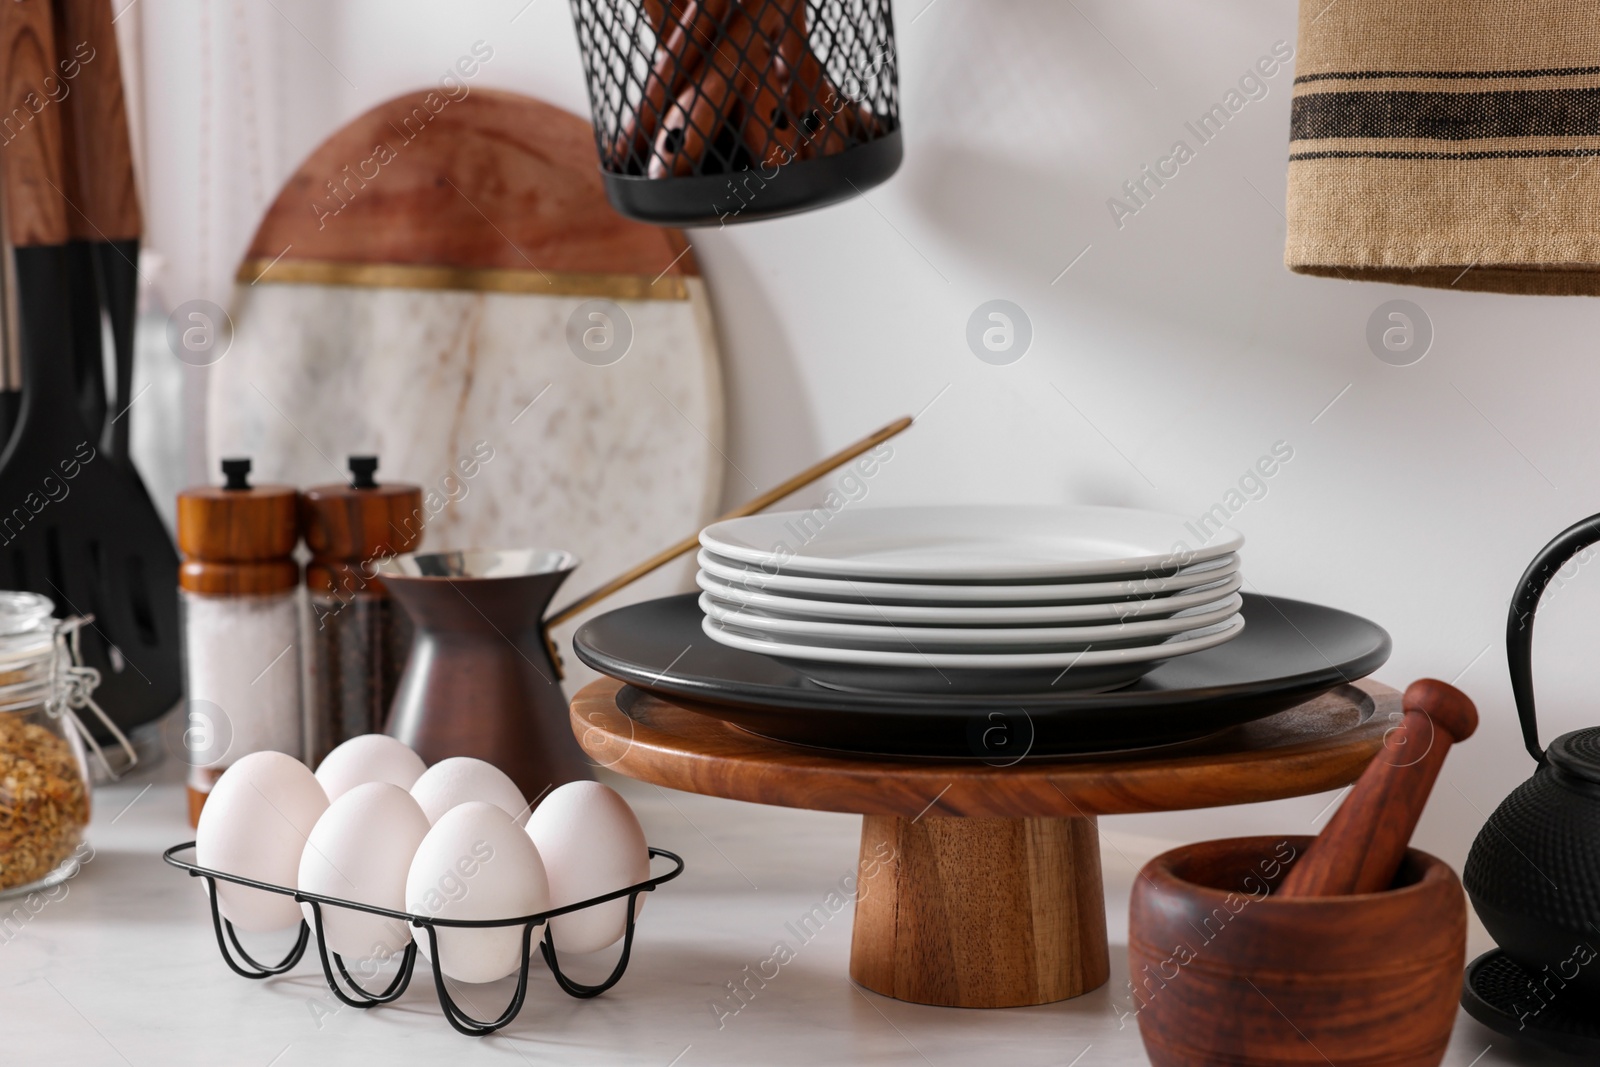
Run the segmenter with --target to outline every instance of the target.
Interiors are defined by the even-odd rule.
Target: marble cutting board
[[[210,371],[207,444],[213,466],[224,455],[251,455],[258,479],[306,486],[343,479],[349,453],[378,454],[380,480],[411,481],[424,487],[428,550],[532,546],[573,550],[584,562],[555,603],[558,607],[702,526],[721,496],[723,401],[711,308],[692,255],[680,234],[623,220],[604,201],[588,123],[549,105],[512,94],[479,90],[432,113],[423,93],[386,102],[338,132],[305,162],[269,211],[240,270],[232,307],[233,343]],[[692,587],[693,559],[684,559],[635,585],[593,611]],[[569,693],[595,676],[570,656],[570,635],[583,616],[555,633],[566,663]]]

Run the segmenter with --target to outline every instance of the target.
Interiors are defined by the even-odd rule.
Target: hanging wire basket
[[[902,159],[895,43],[889,0],[571,0],[584,64],[602,173],[609,200],[620,213],[650,223],[679,226],[724,225],[809,210],[853,196],[891,176]]]
[[[562,990],[575,998],[592,998],[612,988],[624,976],[631,954],[639,896],[679,876],[685,862],[673,852],[649,847],[649,858],[670,861],[672,869],[641,882],[567,906],[525,916],[495,920],[455,920],[401,912],[318,894],[308,893],[207,868],[177,856],[196,847],[193,841],[168,848],[163,854],[164,862],[206,881],[216,942],[228,967],[242,977],[259,980],[288,972],[303,958],[314,926],[319,960],[329,988],[340,1003],[364,1009],[398,1000],[412,981],[418,944],[413,937],[399,957],[398,968],[384,989],[376,993],[363,988],[339,954],[327,948],[323,928],[323,908],[342,908],[402,921],[426,935],[435,987],[442,1011],[454,1029],[468,1036],[488,1036],[513,1021],[523,1006],[529,978],[534,931],[543,925],[540,954]],[[440,968],[439,929],[522,928],[521,963],[512,1000],[499,1017],[486,1021],[473,1018],[460,1008],[447,990],[448,978]],[[290,897],[311,907],[312,922],[301,921],[296,941],[284,958],[270,964],[257,961],[241,944],[231,922],[220,914],[216,884],[218,880]],[[620,956],[608,978],[595,985],[580,984],[562,972],[549,920],[625,897],[629,900]]]

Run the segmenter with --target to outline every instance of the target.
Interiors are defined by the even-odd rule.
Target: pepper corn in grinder
[[[313,767],[334,747],[353,736],[382,731],[412,643],[411,621],[375,574],[383,559],[413,551],[421,544],[424,513],[420,486],[396,483],[380,485],[374,478],[379,463],[375,456],[349,457],[350,482],[314,487],[302,494],[301,529],[312,558],[306,569],[310,608],[310,671],[307,726],[308,760]]]
[[[189,766],[189,816],[194,825],[211,787],[231,763],[252,752],[271,749],[297,755],[303,751],[298,604],[299,567],[292,556],[298,541],[297,490],[286,485],[249,485],[250,459],[223,459],[224,486],[199,486],[178,493],[177,513],[186,710],[184,739]]]

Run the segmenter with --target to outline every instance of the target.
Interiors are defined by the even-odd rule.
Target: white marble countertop
[[[1112,982],[1089,995],[1051,1006],[993,1011],[945,1009],[908,1004],[861,991],[847,979],[851,912],[844,908],[746,1004],[733,1013],[726,985],[769,957],[776,940],[796,940],[786,928],[855,870],[859,817],[763,807],[667,791],[609,777],[632,801],[652,842],[684,855],[687,872],[647,900],[630,969],[616,989],[593,1001],[573,1000],[559,991],[543,966],[536,966],[524,1009],[510,1027],[488,1039],[468,1039],[448,1027],[422,970],[397,1004],[365,1011],[341,1006],[326,989],[312,951],[288,976],[260,982],[237,978],[220,960],[199,883],[159,861],[162,849],[189,838],[178,768],[172,761],[147,775],[96,791],[91,859],[65,893],[30,916],[7,900],[0,920],[0,1062],[60,1065],[286,1067],[333,1064],[594,1064],[692,1067],[715,1064],[1067,1065],[1105,1067],[1147,1064],[1134,1021],[1121,1025],[1119,1007],[1126,1008],[1126,905],[1139,847],[1117,839],[1116,819],[1104,820],[1112,847],[1104,848],[1113,963]],[[1462,1015],[1445,1062],[1450,1067],[1567,1063],[1512,1044]],[[500,1013],[513,983],[469,988],[480,1016]],[[594,961],[578,960],[580,979],[607,969]]]

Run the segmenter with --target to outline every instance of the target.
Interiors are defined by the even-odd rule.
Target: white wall
[[[1452,293],[1297,278],[1281,267],[1289,71],[1119,230],[1105,204],[1143,164],[1153,163],[1277,41],[1294,41],[1295,5],[1287,0],[909,0],[897,4],[907,159],[899,175],[863,200],[799,218],[692,234],[716,303],[728,365],[732,463],[762,488],[893,416],[930,407],[871,489],[871,501],[1086,501],[1199,512],[1219,500],[1257,458],[1284,440],[1295,456],[1234,521],[1247,534],[1246,573],[1254,588],[1356,610],[1390,629],[1396,653],[1378,677],[1398,687],[1423,674],[1456,681],[1478,700],[1485,721],[1477,739],[1452,755],[1420,833],[1422,844],[1459,863],[1484,815],[1533,768],[1518,739],[1502,653],[1505,603],[1526,561],[1556,531],[1600,506],[1600,453],[1590,446],[1600,369],[1589,353],[1600,307],[1593,302]],[[304,0],[204,5],[198,0],[139,0],[147,92],[151,241],[169,261],[159,294],[168,308],[197,294],[221,300],[241,248],[279,181],[328,132],[382,98],[432,80],[480,37],[497,50],[478,83],[528,92],[580,111],[586,106],[568,8],[558,0],[468,0],[445,6],[420,0]],[[1598,576],[1580,571],[1544,613],[1538,657],[1548,738],[1600,719],[1589,695],[1600,684]],[[1119,830],[1163,838],[1310,830],[1327,796],[1241,810],[1112,820]],[[1437,329],[1432,352],[1411,368],[1381,364],[1364,341],[1369,314],[1397,295],[1421,305]],[[992,297],[1021,304],[1036,331],[1031,352],[1011,367],[977,361],[964,343],[967,316]],[[729,502],[754,491],[730,470]]]

